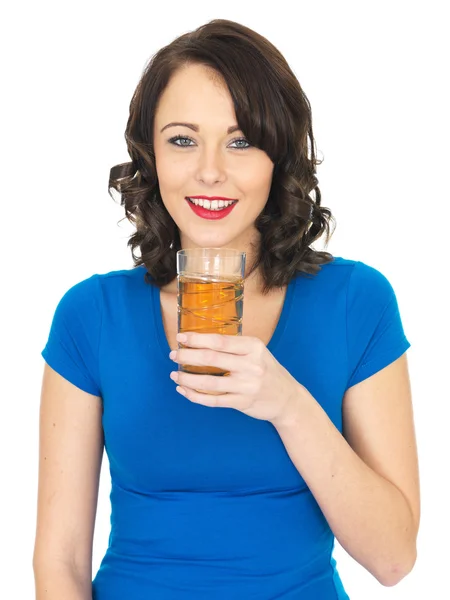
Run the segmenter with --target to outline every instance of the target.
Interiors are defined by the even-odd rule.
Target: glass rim
[[[185,256],[189,253],[190,254],[199,254],[197,255],[207,254],[211,252],[220,253],[230,256],[246,256],[246,252],[231,248],[227,247],[208,247],[206,248],[187,248],[177,251],[177,256]]]

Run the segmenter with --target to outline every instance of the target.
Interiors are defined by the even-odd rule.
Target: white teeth
[[[205,199],[196,199],[188,198],[191,202],[198,206],[202,206],[204,208],[208,210],[215,211],[220,210],[234,203],[234,201],[212,200],[212,201]]]

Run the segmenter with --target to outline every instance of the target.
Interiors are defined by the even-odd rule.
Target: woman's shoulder
[[[321,264],[321,269],[330,270],[337,273],[341,272],[351,271],[355,270],[358,274],[361,272],[368,272],[372,270],[377,271],[374,267],[360,260],[352,258],[347,258],[339,256],[333,256],[331,261],[322,265]]]
[[[116,284],[124,283],[134,281],[141,281],[144,277],[147,271],[144,265],[140,265],[129,268],[125,268],[113,270],[106,272],[102,273],[98,273],[93,277],[97,276],[101,282],[101,283],[113,285],[115,281]]]
[[[332,273],[338,274],[338,273],[353,269],[354,267],[359,261],[339,256],[333,256],[332,260],[320,266],[320,270],[329,271]]]
[[[353,259],[337,256],[333,256],[333,260],[321,266],[318,275],[321,274],[323,279],[343,279],[348,279],[353,284],[360,282],[365,283],[381,283],[386,280],[386,276],[377,268],[373,265],[369,264],[357,259]]]
[[[150,277],[146,278],[147,270],[144,264],[130,268],[126,268],[113,270],[103,273],[97,274],[99,285],[99,291],[104,303],[109,304],[121,305],[125,306],[134,301],[140,297],[145,297],[147,298],[151,287],[150,282]]]
[[[308,291],[315,298],[323,298],[331,302],[335,301],[342,296],[350,299],[356,296],[364,298],[368,304],[379,298],[383,299],[392,296],[393,290],[391,283],[384,273],[374,266],[360,260],[347,258],[335,255],[330,262],[320,265],[320,270],[314,275],[306,275],[299,273],[296,280],[301,284],[296,286],[301,295]]]
[[[360,305],[363,310],[375,310],[377,306],[384,307],[395,298],[394,288],[390,280],[383,271],[371,264],[355,259],[349,259],[342,257],[334,257],[333,261],[322,266],[321,271],[318,275],[318,281],[323,283],[317,286],[321,293],[325,292],[330,299],[336,299],[339,294],[345,296],[348,309],[351,311]]]
[[[319,265],[319,269],[316,274],[306,274],[302,272],[297,273],[297,278],[302,280],[307,285],[318,288],[329,286],[346,279],[350,276],[355,267],[359,261],[338,256],[333,256],[331,261],[323,264]]]
[[[121,290],[125,291],[132,291],[139,287],[143,287],[145,283],[145,276],[147,271],[144,265],[127,268],[117,269],[104,272],[96,273],[82,281],[76,285],[93,290],[95,285],[101,294],[109,293],[114,294]]]
[[[75,306],[79,308],[84,307],[87,309],[91,308],[94,304],[102,304],[102,299],[106,296],[114,296],[120,295],[120,291],[127,292],[131,292],[140,286],[143,287],[145,283],[144,279],[146,271],[145,266],[140,266],[127,269],[119,269],[101,273],[94,273],[76,281],[68,286],[60,298],[60,306],[69,309]]]

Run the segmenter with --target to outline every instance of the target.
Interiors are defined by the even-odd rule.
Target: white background
[[[335,554],[342,580],[352,600],[434,598],[448,597],[449,494],[443,488],[449,472],[448,427],[449,412],[448,355],[449,322],[448,259],[445,250],[449,213],[448,164],[449,160],[448,23],[444,17],[445,2],[334,2],[218,3],[206,2],[59,2],[11,3],[3,23],[1,50],[3,91],[1,96],[2,166],[2,295],[1,348],[2,352],[1,487],[0,527],[3,551],[1,586],[10,599],[34,598],[32,563],[36,512],[39,401],[43,362],[41,357],[56,304],[67,289],[89,275],[133,266],[126,242],[132,227],[122,220],[124,210],[106,194],[110,167],[129,160],[124,139],[129,102],[143,69],[152,54],[179,35],[214,18],[229,18],[251,27],[272,41],[287,58],[311,103],[316,144],[322,163],[317,169],[323,205],[332,208],[338,226],[328,248],[334,255],[360,260],[377,268],[390,279],[398,298],[405,331],[412,345],[409,356],[422,484],[422,519],[418,545],[418,560],[412,573],[394,588],[384,588],[337,545]],[[103,464],[94,549],[94,574],[105,551],[109,532],[109,475],[106,455]]]

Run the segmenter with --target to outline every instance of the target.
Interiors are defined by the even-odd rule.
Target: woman
[[[406,355],[407,347],[394,290],[386,278],[373,267],[310,248],[324,232],[329,240],[332,213],[321,206],[309,102],[284,58],[265,38],[235,22],[215,20],[173,41],[154,56],[144,73],[131,102],[126,138],[132,162],[111,169],[110,186],[121,193],[128,219],[137,226],[130,242],[136,267],[90,277],[69,289],[58,304],[43,357],[46,361],[42,388],[38,517],[34,557],[37,598],[77,600],[200,599],[348,599],[332,556],[334,538],[385,587],[397,584],[415,564],[420,508],[417,457]],[[242,337],[188,333],[184,340],[177,336],[176,253],[180,248],[231,247],[248,253]],[[92,546],[100,468],[104,446],[110,463],[112,513],[109,546],[92,583]],[[227,378],[177,372],[178,363],[219,366],[231,372]],[[220,218],[207,218],[232,204]]]

